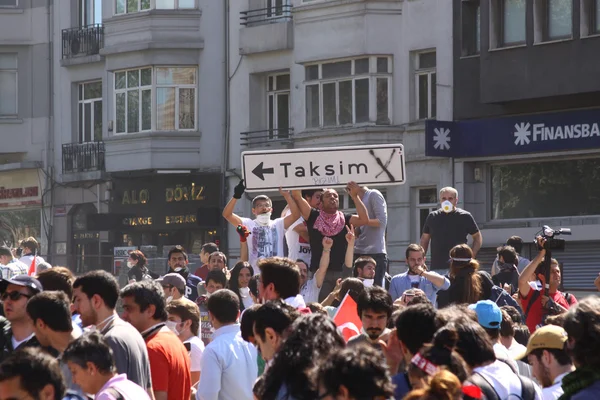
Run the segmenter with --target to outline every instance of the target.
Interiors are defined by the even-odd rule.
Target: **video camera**
[[[537,241],[537,237],[539,236],[543,237],[546,241],[542,249],[553,251],[564,251],[566,243],[564,239],[559,239],[555,236],[562,235],[571,235],[571,228],[561,228],[556,230],[544,224],[541,231],[537,233],[542,235],[536,235],[535,243],[538,247],[538,250],[542,250]]]

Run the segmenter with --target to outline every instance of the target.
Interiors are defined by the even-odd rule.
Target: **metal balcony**
[[[86,26],[67,29],[62,29],[62,59],[68,59],[99,54],[100,49],[104,47],[104,28],[102,24],[95,24]]]
[[[62,144],[62,167],[63,173],[71,173],[95,171],[105,171],[105,146],[103,142],[90,142],[86,143],[78,143]]]
[[[292,5],[279,5],[266,8],[250,10],[241,12],[240,23],[243,26],[250,26],[274,22],[288,21],[292,20]]]
[[[263,147],[292,145],[294,140],[293,141],[294,128],[286,128],[284,129],[273,129],[256,131],[242,132],[240,134],[241,145],[249,147]]]

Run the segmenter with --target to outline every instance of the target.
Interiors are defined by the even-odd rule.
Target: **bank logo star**
[[[434,143],[434,149],[443,150],[450,150],[450,143],[451,139],[449,135],[450,134],[450,130],[446,128],[434,128],[435,136],[433,137]]]
[[[529,144],[530,142],[531,131],[530,130],[530,123],[522,123],[518,124],[515,124],[515,130],[514,134],[515,138],[515,145],[521,145]]]

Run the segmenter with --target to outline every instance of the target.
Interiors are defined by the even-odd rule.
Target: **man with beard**
[[[531,365],[533,374],[542,387],[542,394],[544,400],[557,399],[564,393],[561,384],[564,377],[575,369],[566,347],[568,336],[565,330],[561,327],[552,325],[548,325],[538,329],[532,335],[529,340],[525,353],[517,358],[527,362]]]
[[[432,271],[430,272],[425,264],[425,251],[419,244],[411,244],[407,247],[405,255],[406,257],[407,271],[393,277],[390,286],[390,294],[394,301],[402,296],[405,291],[412,288],[422,290],[433,305],[436,304],[438,290],[447,290],[450,285],[449,279]]]
[[[354,273],[355,277],[361,279],[366,287],[373,286],[375,281],[374,279],[376,274],[376,261],[371,257],[367,256],[363,256],[358,258],[354,263]]]
[[[133,326],[119,318],[115,310],[119,295],[119,286],[114,276],[104,270],[96,270],[88,273],[76,279],[73,285],[73,306],[80,315],[84,326],[94,326],[103,336],[107,343],[113,350],[118,374],[127,374],[128,379],[146,389],[150,397],[154,398],[152,387],[147,348],[142,336]]]
[[[225,219],[236,228],[240,225],[245,226],[250,233],[249,241],[247,239],[248,251],[248,260],[255,270],[258,265],[258,260],[277,256],[284,257],[284,232],[301,216],[296,203],[289,193],[280,189],[280,193],[286,200],[290,209],[291,213],[284,218],[278,218],[271,221],[272,207],[272,202],[270,198],[264,195],[256,196],[252,201],[252,212],[256,219],[242,218],[233,212],[237,202],[242,196],[245,190],[243,179],[234,189],[234,194],[232,198],[225,207],[222,214]]]
[[[176,273],[182,276],[185,281],[185,292],[182,293],[185,298],[194,301],[198,298],[197,286],[201,281],[201,279],[195,275],[191,274],[188,268],[188,256],[183,247],[178,245],[170,249],[168,256],[168,261],[169,269],[168,274],[172,273]]]
[[[354,182],[348,182],[346,189],[355,204],[358,215],[344,214],[339,209],[339,195],[335,189],[324,189],[321,201],[321,210],[313,209],[298,190],[293,191],[293,196],[297,203],[303,218],[307,221],[311,250],[311,262],[310,269],[313,273],[318,269],[323,251],[322,237],[329,237],[333,239],[333,244],[330,255],[329,267],[319,294],[319,301],[323,301],[332,291],[335,287],[338,279],[342,278],[346,252],[348,244],[345,238],[347,227],[353,226],[355,228],[367,224],[369,220],[366,208],[359,196],[360,187]]]
[[[363,325],[363,333],[353,337],[348,342],[348,346],[357,345],[361,343],[367,343],[376,348],[381,349],[380,340],[386,341],[391,331],[387,328],[388,322],[392,315],[393,303],[389,294],[382,288],[378,286],[374,286],[365,289],[359,296],[357,304],[357,311]]]

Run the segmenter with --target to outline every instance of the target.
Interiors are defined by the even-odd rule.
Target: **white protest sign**
[[[328,187],[342,187],[352,180],[363,185],[378,186],[398,185],[405,183],[405,162],[402,144],[388,144],[345,147],[311,148],[265,151],[247,151],[242,153],[242,168],[247,192],[276,190],[280,187],[287,189],[304,189]]]

